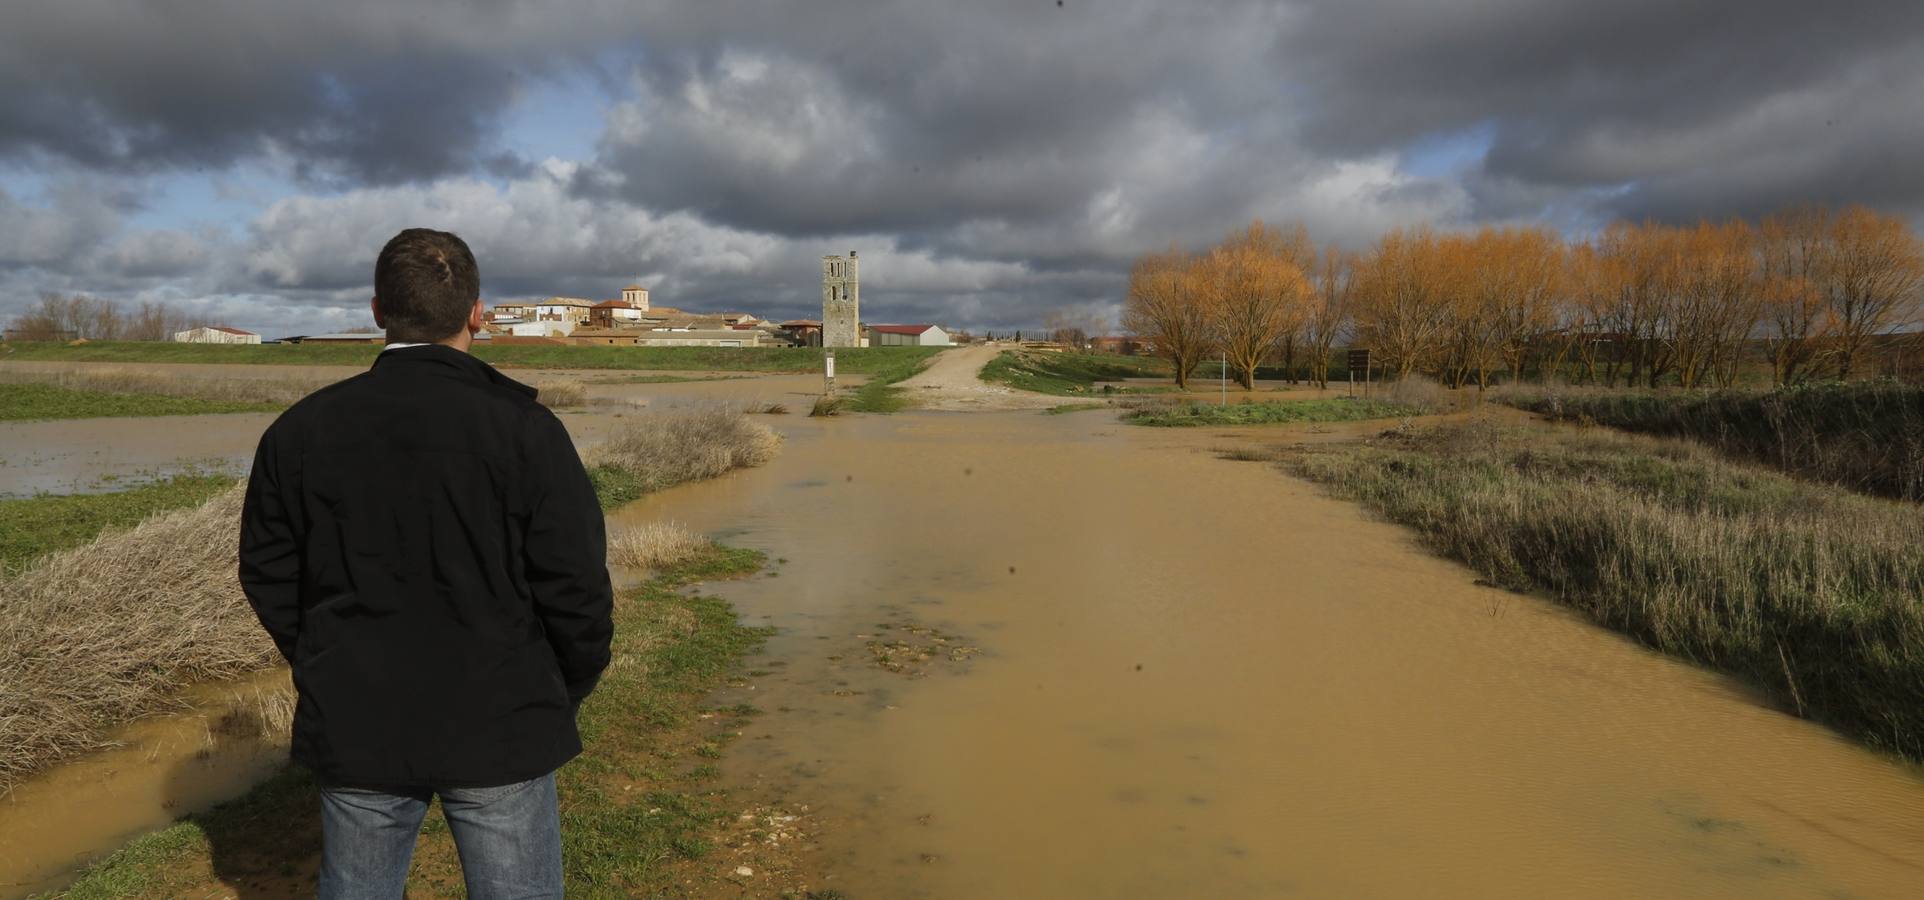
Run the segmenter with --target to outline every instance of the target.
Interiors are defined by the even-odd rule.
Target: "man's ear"
[[[377,296],[370,298],[370,309],[374,320],[377,327],[385,328],[384,316]]]
[[[484,301],[478,297],[471,311],[467,325],[467,329],[470,334],[478,333],[484,327],[485,317]]]

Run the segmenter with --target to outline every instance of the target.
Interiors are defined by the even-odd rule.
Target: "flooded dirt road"
[[[752,702],[767,711],[726,754],[722,770],[750,798],[808,810],[814,866],[850,897],[1924,897],[1924,785],[1916,772],[1761,705],[1733,682],[1654,655],[1539,600],[1478,586],[1469,571],[1426,554],[1407,535],[1262,464],[1218,460],[1219,433],[1124,428],[1104,414],[923,414],[835,421],[791,420],[785,453],[768,467],[670,491],[623,510],[618,519],[673,518],[784,560],[774,577],[719,587],[749,618],[781,627],[754,679],[719,702]],[[874,666],[876,644],[922,641],[909,627],[930,627],[982,652],[954,663],[938,648],[920,678]]]

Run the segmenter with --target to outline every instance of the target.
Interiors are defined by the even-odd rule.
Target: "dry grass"
[[[824,395],[816,399],[809,414],[810,417],[826,417],[837,416],[842,413],[844,402],[842,398]]]
[[[587,454],[587,462],[604,507],[618,505],[642,494],[686,482],[715,477],[737,468],[759,466],[771,460],[781,445],[781,435],[728,405],[716,404],[650,412],[629,419],[605,441]]]
[[[713,546],[707,539],[672,521],[657,521],[623,529],[609,536],[608,553],[610,561],[618,565],[635,568],[660,569],[689,561],[711,550]]]
[[[179,688],[195,682],[225,678],[277,665],[280,658],[248,606],[238,584],[235,559],[242,492],[238,485],[198,508],[162,514],[128,530],[105,532],[87,545],[48,555],[17,575],[0,580],[0,790],[51,762],[104,746],[106,730],[129,719],[173,706]]]
[[[1817,384],[1767,391],[1616,390],[1600,388],[1514,388],[1497,395],[1504,402],[1554,419],[1601,425],[1649,434],[1691,438],[1738,458],[1761,462],[1800,476],[1874,494],[1924,502],[1924,387],[1890,381]]]
[[[1592,430],[1471,424],[1393,431],[1365,446],[1302,448],[1290,461],[1291,468],[1420,531],[1436,547],[1506,587],[1540,590],[1664,651],[1741,676],[1773,693],[1786,707],[1913,758],[1924,758],[1924,551],[1924,509],[1796,480],[1759,466],[1734,462],[1696,444]]]
[[[588,400],[586,384],[574,378],[539,382],[536,386],[538,393],[537,398],[539,402],[551,408],[566,408],[584,406]]]
[[[91,367],[62,370],[0,369],[0,382],[49,384],[70,389],[105,393],[173,396],[227,403],[250,403],[288,405],[340,379],[332,376],[296,376],[269,378],[249,378],[152,369]]]

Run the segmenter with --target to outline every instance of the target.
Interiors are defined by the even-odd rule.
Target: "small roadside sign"
[[[1367,395],[1370,380],[1372,363],[1370,351],[1366,348],[1352,348],[1347,353],[1347,368],[1349,376],[1350,396],[1355,396],[1355,387],[1359,370],[1363,373],[1363,381]]]

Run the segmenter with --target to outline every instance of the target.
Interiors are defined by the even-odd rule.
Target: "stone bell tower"
[[[851,250],[847,256],[832,255],[823,257],[823,292],[822,339],[824,347],[860,347],[861,343],[859,301],[859,261],[856,251]]]

